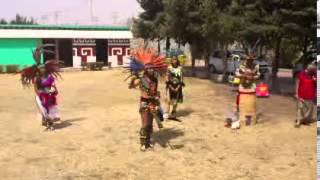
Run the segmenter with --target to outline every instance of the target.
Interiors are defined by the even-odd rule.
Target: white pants
[[[49,112],[47,114],[49,119],[53,120],[57,118],[61,118],[60,117],[59,111],[57,105],[53,106],[49,108]]]

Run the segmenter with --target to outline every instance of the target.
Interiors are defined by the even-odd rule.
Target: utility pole
[[[118,12],[113,12],[112,15],[113,23],[114,25],[117,24],[118,18]]]
[[[53,12],[52,12],[45,14],[41,16],[41,21],[42,19],[43,23],[48,20],[50,16],[53,16],[54,23],[57,24],[58,24],[59,20],[58,22],[59,18],[61,12],[62,14],[62,11],[55,11]]]
[[[42,15],[41,18],[41,23],[44,24],[45,24],[45,23],[48,19],[48,15]]]
[[[59,14],[60,12],[59,11],[55,11],[54,14],[54,18],[56,26],[58,24]]]
[[[94,4],[93,0],[89,0],[89,4],[90,18],[91,24],[93,24],[93,23],[98,21],[98,19],[99,18],[95,17],[94,8]]]

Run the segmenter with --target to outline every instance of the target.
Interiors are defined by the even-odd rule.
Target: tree
[[[137,37],[143,38],[145,41],[149,39],[151,39],[151,35],[153,31],[151,25],[151,24],[146,21],[143,20],[143,19],[137,18],[139,19],[134,19],[133,22],[133,26],[132,31],[134,36]]]
[[[194,70],[195,62],[195,58],[202,58],[204,48],[206,43],[203,35],[202,34],[202,30],[203,20],[204,20],[200,11],[201,5],[201,0],[188,0],[184,1],[180,0],[164,0],[164,5],[166,16],[166,20],[167,32],[169,36],[179,41],[183,45],[187,43],[190,45],[191,51],[192,67]]]
[[[10,24],[36,24],[35,20],[31,17],[32,18],[25,17],[18,14],[17,13],[15,19],[10,21]]]
[[[130,28],[132,28],[134,20],[134,18],[132,17],[130,18],[128,18],[126,22],[126,25]]]
[[[272,80],[273,90],[278,91],[277,75],[280,63],[281,63],[281,51],[285,42],[297,43],[305,54],[310,45],[314,44],[316,30],[314,26],[316,11],[314,6],[311,0],[281,0],[283,1],[275,0],[258,0],[254,1],[244,0],[234,1],[233,15],[238,16],[242,23],[238,32],[238,40],[244,44],[252,44],[254,40],[261,39],[264,45],[273,49],[275,56],[272,63]]]
[[[218,0],[214,1],[210,0],[203,0],[201,8],[202,17],[204,20],[202,27],[202,33],[206,42],[204,55],[206,67],[208,67],[210,54],[214,49],[219,48],[224,51],[224,75],[227,71],[227,49],[228,45],[234,42],[235,38],[235,34],[234,30],[236,19],[230,15],[230,11],[232,0]]]
[[[140,5],[144,10],[139,16],[139,18],[135,19],[133,25],[133,32],[135,37],[139,37],[144,39],[145,41],[149,40],[153,40],[157,39],[158,41],[158,51],[160,51],[160,41],[163,37],[163,33],[161,33],[161,24],[162,26],[164,20],[163,7],[162,0],[137,0]]]
[[[204,57],[208,66],[209,56],[213,49],[218,48],[226,50],[228,45],[236,41],[241,43],[247,52],[252,49],[259,39],[259,49],[262,56],[262,49],[270,49],[274,51],[274,58],[272,64],[273,69],[272,73],[273,89],[277,91],[277,73],[280,65],[292,57],[296,57],[298,53],[292,52],[297,50],[306,55],[316,44],[316,27],[315,23],[316,17],[316,11],[313,0],[212,0],[139,0],[140,4],[145,11],[141,14],[136,24],[142,37],[150,39],[169,37],[184,45],[187,43],[191,46],[192,64],[194,68],[195,59]],[[289,44],[291,48],[285,48]]]
[[[18,14],[17,14],[15,18],[16,19],[14,19],[9,22],[4,19],[0,19],[0,24],[37,24],[35,20],[31,17],[32,18],[25,17]]]
[[[300,51],[302,51],[303,55],[302,57],[306,57],[310,50],[316,49],[316,30],[317,28],[315,23],[317,16],[316,9],[314,5],[314,1],[310,0],[304,0],[306,1],[299,0],[301,1],[295,1],[291,2],[289,6],[281,11],[283,15],[285,24],[283,25],[287,30],[288,34],[293,41],[298,45]],[[307,59],[302,59],[305,63],[309,63]]]
[[[8,24],[8,22],[4,19],[0,19],[0,24]]]

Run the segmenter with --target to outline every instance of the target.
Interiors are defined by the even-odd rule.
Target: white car
[[[227,61],[227,66],[226,73],[230,75],[234,75],[237,68],[238,69],[240,65],[240,64],[244,62],[244,58],[245,56],[243,51],[231,51]],[[211,73],[215,73],[222,74],[224,71],[224,63],[222,54],[223,55],[221,51],[217,51],[210,57],[209,62],[209,69]],[[261,76],[262,80],[263,79],[269,78],[268,77],[271,72],[271,67],[269,63],[265,60],[261,58],[259,58],[253,62],[258,65],[259,65],[259,69]]]
[[[210,72],[215,73],[221,74],[225,71],[224,70],[223,51],[216,51],[210,56],[209,61],[209,68]],[[235,72],[236,68],[238,68],[240,64],[241,56],[234,54],[230,54],[232,53],[228,52],[228,59],[226,72],[229,74],[233,74]]]

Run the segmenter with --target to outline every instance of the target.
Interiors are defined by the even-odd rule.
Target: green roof
[[[31,25],[5,24],[0,24],[0,29],[22,29],[41,30],[74,30],[97,31],[129,31],[129,27],[125,26],[91,26],[73,25]]]

